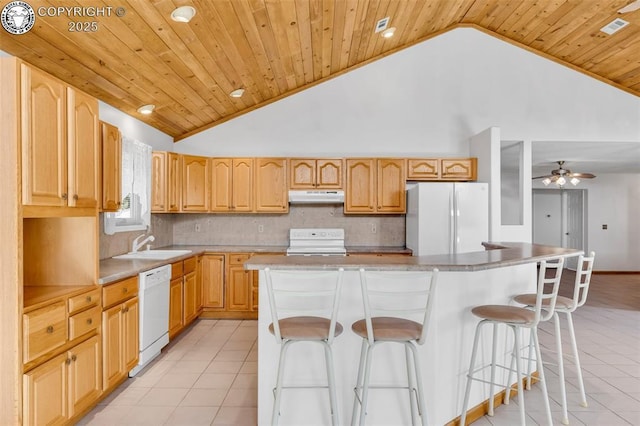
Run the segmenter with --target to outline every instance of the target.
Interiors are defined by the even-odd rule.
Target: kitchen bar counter
[[[98,284],[103,285],[136,275],[144,271],[175,262],[197,255],[205,253],[280,253],[284,255],[288,246],[274,245],[173,245],[162,247],[153,247],[154,249],[169,250],[180,250],[187,249],[193,252],[166,260],[131,260],[107,258],[100,261],[99,270],[99,279]],[[347,247],[347,253],[390,254],[399,254],[410,255],[412,250],[401,247],[363,246]]]
[[[339,409],[342,424],[350,423],[361,341],[351,330],[351,325],[364,316],[358,268],[396,271],[419,270],[430,271],[436,267],[440,270],[429,332],[425,345],[419,347],[427,411],[427,420],[429,425],[445,425],[457,418],[460,414],[475,327],[479,320],[470,312],[474,306],[486,304],[510,304],[514,294],[536,292],[536,262],[559,256],[578,256],[581,251],[524,243],[486,243],[486,251],[454,255],[440,255],[419,257],[397,256],[299,256],[255,255],[245,263],[245,268],[259,271],[259,299],[267,301],[264,268],[300,271],[301,276],[309,269],[345,269],[338,320],[346,330],[334,341],[333,348]],[[258,318],[258,425],[270,425],[279,348],[274,337],[267,329],[272,320],[268,303],[260,303]],[[283,391],[280,425],[331,425],[326,389]],[[319,345],[311,343],[298,343],[288,348],[287,363],[284,379],[286,385],[326,383],[323,353]],[[371,389],[366,425],[411,424],[407,392],[398,390]],[[401,345],[384,344],[375,349],[371,380],[375,384],[406,386],[405,354]],[[508,366],[512,336],[501,329],[498,333],[498,362]],[[488,388],[477,385],[472,388],[469,407],[474,407],[489,399]],[[478,365],[489,363],[491,347],[484,346],[478,356]],[[498,378],[507,381],[500,371]]]

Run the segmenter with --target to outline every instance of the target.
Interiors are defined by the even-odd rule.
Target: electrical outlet
[[[195,232],[200,232],[201,230],[201,225],[198,223],[196,223],[195,226]]]
[[[377,234],[377,227],[375,223],[372,223],[371,226],[371,233],[375,234],[376,232]]]
[[[264,231],[264,226],[261,224],[259,224],[258,227],[258,233],[263,233]]]

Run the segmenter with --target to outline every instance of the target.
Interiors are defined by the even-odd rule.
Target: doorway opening
[[[587,243],[587,189],[533,189],[533,198],[532,202],[533,234],[532,239],[533,243],[576,249],[586,251]],[[567,258],[566,267],[575,270],[577,257]]]

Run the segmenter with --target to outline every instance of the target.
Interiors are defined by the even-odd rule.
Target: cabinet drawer
[[[71,315],[84,309],[98,305],[100,298],[100,289],[96,288],[96,289],[86,293],[76,296],[69,298],[68,306],[69,314]]]
[[[185,275],[196,270],[197,259],[195,256],[184,260],[184,273]]]
[[[105,308],[128,299],[137,295],[138,291],[138,278],[135,276],[116,283],[107,285],[102,288],[103,292],[102,296],[103,302],[103,308]]]
[[[230,254],[229,257],[229,264],[232,265],[241,265],[249,259],[250,255],[251,254],[239,254],[235,253],[237,254]]]
[[[100,307],[96,307],[77,314],[69,318],[69,337],[71,341],[91,331],[97,329],[100,325],[101,311]]]
[[[66,301],[60,301],[46,307],[33,311],[23,315],[23,331],[24,335],[23,352],[23,361],[26,363],[60,346],[64,345],[67,339]]]
[[[171,280],[181,277],[184,275],[184,270],[183,261],[179,261],[171,264]]]

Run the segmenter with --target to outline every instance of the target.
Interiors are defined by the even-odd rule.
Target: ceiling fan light
[[[566,179],[562,176],[561,176],[556,180],[556,184],[561,187],[566,184]]]
[[[580,182],[580,179],[579,179],[575,177],[573,177],[572,179],[571,177],[570,183],[575,186]]]
[[[171,19],[177,22],[187,23],[191,20],[196,13],[196,9],[190,6],[183,6],[176,8],[171,14]]]
[[[544,178],[542,181],[542,183],[546,186],[547,186],[551,183],[551,179],[549,178]]]
[[[151,114],[154,110],[155,109],[155,105],[151,104],[147,104],[142,106],[137,110],[140,114],[147,115]]]

